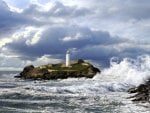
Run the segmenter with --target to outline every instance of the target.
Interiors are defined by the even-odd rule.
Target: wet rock
[[[142,84],[137,87],[129,89],[128,92],[131,93],[137,93],[135,95],[130,98],[133,98],[132,102],[133,101],[138,101],[145,102],[149,102],[150,104],[150,79],[146,82],[144,83],[146,84]]]

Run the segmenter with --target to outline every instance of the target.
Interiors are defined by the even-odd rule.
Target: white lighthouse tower
[[[70,53],[69,49],[66,53],[66,67],[69,67],[70,65]]]

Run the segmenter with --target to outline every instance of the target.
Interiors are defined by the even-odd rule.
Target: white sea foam
[[[118,58],[112,58],[110,64],[111,62],[111,64],[110,68],[104,69],[101,74],[102,75],[97,75],[97,76],[93,78],[96,79],[102,79],[114,81],[121,83],[123,83],[131,85],[138,86],[138,85],[144,83],[149,77],[150,79],[150,56],[149,55],[145,55],[137,57],[137,59],[124,58],[120,63],[118,60]]]

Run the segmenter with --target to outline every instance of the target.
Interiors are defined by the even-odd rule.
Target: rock
[[[35,68],[34,67],[33,65],[30,65],[26,67],[25,66],[24,71],[29,71]]]
[[[150,102],[150,79],[146,82],[144,83],[146,84],[142,84],[137,87],[129,89],[128,92],[131,93],[137,93],[135,95],[130,98],[135,98],[131,101],[139,101],[146,102]]]
[[[135,88],[131,88],[127,91],[130,93],[136,93],[137,89],[136,86]]]
[[[82,59],[78,59],[77,61],[79,64],[84,63],[84,60]]]
[[[91,78],[95,76],[97,74],[95,73],[100,73],[100,70],[92,65],[92,64],[89,63],[84,61],[85,60],[80,59],[79,60],[72,62],[70,66],[69,67],[63,66],[66,65],[62,63],[58,64],[49,64],[36,67],[35,67],[32,65],[25,67],[24,70],[19,74],[21,75],[16,77],[18,78],[29,79],[42,79],[46,80],[55,79],[65,79],[70,77],[71,78],[77,78],[84,77]]]

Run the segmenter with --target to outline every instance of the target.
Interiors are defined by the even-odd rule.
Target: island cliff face
[[[81,60],[74,61],[69,65],[71,66],[66,67],[65,64],[62,63],[58,64],[49,64],[36,67],[35,67],[32,65],[25,67],[24,69],[20,74],[20,76],[16,76],[16,77],[26,79],[42,79],[46,80],[55,79],[65,79],[70,77],[71,78],[77,78],[82,77],[91,78],[95,76],[97,74],[95,73],[100,73],[100,70],[99,69],[95,67],[91,64],[80,59]]]

